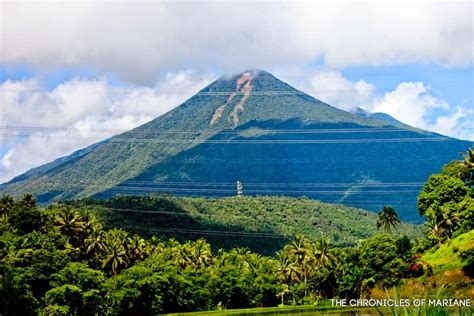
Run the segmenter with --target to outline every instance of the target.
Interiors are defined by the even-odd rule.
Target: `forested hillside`
[[[114,198],[102,200],[86,200],[67,203],[81,209],[93,211],[100,216],[107,227],[120,227],[128,231],[146,236],[154,235],[175,238],[181,241],[191,239],[206,238],[214,248],[222,247],[229,249],[237,246],[245,247],[262,254],[272,255],[291,239],[298,235],[305,235],[308,239],[313,241],[324,237],[337,246],[354,246],[361,240],[371,237],[377,233],[376,223],[378,215],[364,210],[324,203],[306,198],[270,197],[265,196],[253,197],[203,198],[189,198],[166,195],[150,196],[125,196],[121,195]],[[406,235],[412,238],[421,236],[421,228],[416,226],[404,223],[395,230],[397,236]]]

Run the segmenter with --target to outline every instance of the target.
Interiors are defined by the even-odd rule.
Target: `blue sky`
[[[130,129],[166,112],[179,104],[219,76],[252,68],[264,69],[302,90],[334,106],[349,111],[362,107],[369,111],[383,111],[408,124],[458,138],[474,140],[473,4],[469,1],[438,2],[432,1],[363,2],[345,1],[291,2],[225,2],[185,2],[76,1],[72,3],[21,1],[2,3],[3,15],[0,63],[2,99],[1,114],[3,133],[0,149],[0,183],[25,171],[124,130]]]

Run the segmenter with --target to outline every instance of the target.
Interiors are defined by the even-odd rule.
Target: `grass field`
[[[176,316],[183,315],[181,316],[234,315],[243,315],[247,316],[256,315],[267,315],[265,316],[276,315],[280,316],[285,315],[297,316],[318,315],[408,315],[426,316],[447,315],[455,315],[464,316],[473,315],[473,311],[469,308],[465,308],[461,309],[457,308],[390,308],[362,308],[342,307],[322,306],[318,305],[316,306],[290,306],[266,308],[239,309],[231,310],[182,313],[166,314],[169,315]]]
[[[434,247],[428,251],[422,256],[421,260],[427,263],[433,267],[433,272],[435,273],[462,268],[464,264],[460,257],[461,253],[474,247],[474,230],[469,232],[461,235],[443,244],[438,247]]]
[[[389,313],[389,309],[378,310],[374,308],[362,308],[340,307],[334,307],[326,305],[309,305],[307,306],[288,306],[278,307],[262,308],[240,309],[217,311],[194,312],[190,313],[183,313],[167,314],[175,316],[182,315],[190,316],[194,315],[198,316],[215,315],[244,315],[248,316],[253,315],[291,315],[295,316],[308,315],[342,315],[340,314],[349,315],[358,315],[362,314],[367,315],[379,315]]]

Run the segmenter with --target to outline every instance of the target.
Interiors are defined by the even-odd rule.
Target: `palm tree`
[[[201,268],[207,266],[211,263],[212,259],[212,254],[210,246],[205,240],[201,239],[198,240],[192,243],[191,255],[189,259],[190,259],[191,263],[197,268]]]
[[[102,261],[102,268],[108,267],[113,275],[116,275],[118,271],[122,269],[127,267],[129,263],[129,259],[125,243],[127,237],[127,233],[121,229],[117,229],[115,228],[107,233],[106,238],[105,236],[106,244],[105,257]]]
[[[116,242],[111,243],[113,244],[108,244],[106,250],[106,256],[102,263],[102,269],[109,267],[110,271],[111,271],[112,275],[116,275],[119,270],[128,266],[128,261],[127,252],[123,244]]]
[[[81,234],[84,230],[84,223],[79,213],[69,208],[65,208],[58,214],[54,222],[55,225],[59,228],[60,232],[64,234],[72,239],[77,235]]]
[[[84,213],[86,214],[81,215],[81,220],[83,224],[83,233],[84,233],[86,237],[98,230],[102,229],[102,225],[97,221],[96,217],[89,213]]]
[[[302,264],[308,254],[310,248],[310,244],[306,237],[299,235],[300,236],[296,236],[294,240],[289,244],[284,247],[285,252],[294,257],[297,264],[300,265]]]
[[[383,227],[385,232],[389,234],[391,234],[392,233],[391,228],[396,228],[400,223],[400,221],[397,213],[395,209],[389,206],[384,206],[382,211],[378,213],[378,217],[376,225],[378,230],[381,227]]]
[[[305,288],[307,287],[307,280],[310,272],[314,270],[313,258],[311,255],[311,245],[307,238],[301,235],[300,236],[296,236],[294,240],[283,249],[296,260],[294,262],[300,273],[300,277],[299,278],[304,280]],[[305,289],[305,297],[307,293]]]
[[[263,257],[260,255],[255,253],[251,253],[245,257],[245,267],[249,270],[253,272],[259,271],[260,270],[264,268],[263,262]]]
[[[93,256],[97,256],[105,252],[107,246],[105,242],[103,233],[101,231],[97,231],[92,233],[89,237],[85,239],[85,250],[86,254]]]
[[[8,195],[3,195],[1,199],[0,200],[0,216],[4,214],[7,214],[14,208],[15,204],[13,197],[7,194]]]
[[[21,206],[28,208],[32,208],[36,207],[36,201],[32,194],[24,194],[21,201],[19,202]]]
[[[301,271],[300,267],[295,264],[295,263],[291,261],[287,255],[281,252],[277,253],[277,259],[278,259],[276,267],[277,273],[280,280],[283,284],[290,284],[294,282],[300,282]]]
[[[314,245],[312,248],[313,252],[313,255],[316,259],[316,263],[319,268],[326,266],[329,266],[334,262],[335,258],[333,254],[332,254],[330,250],[330,246],[329,242],[325,239],[319,239]]]
[[[126,239],[127,243],[126,241],[125,247],[127,251],[127,254],[130,260],[130,264],[138,260],[142,260],[146,258],[149,254],[147,245],[146,241],[139,236],[135,234],[130,238],[130,237]]]
[[[283,307],[284,303],[284,295],[290,292],[289,289],[288,285],[287,284],[283,284],[282,287],[281,292],[280,292],[275,296],[280,297],[281,297],[281,304]]]
[[[469,148],[467,153],[463,154],[464,160],[463,162],[464,166],[467,170],[466,180],[469,185],[473,185],[474,183],[474,149],[470,148]]]

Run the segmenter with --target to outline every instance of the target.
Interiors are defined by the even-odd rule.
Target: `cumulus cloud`
[[[44,89],[38,80],[30,79],[14,81],[8,80],[0,84],[2,95],[1,123],[2,145],[8,148],[0,163],[1,183],[31,168],[48,162],[108,137],[140,125],[168,111],[196,93],[215,77],[211,74],[200,75],[190,70],[178,73],[169,73],[153,87],[140,86],[123,88],[111,85],[106,79],[94,80],[75,79],[62,83],[51,91]]]
[[[163,69],[174,71],[185,68],[207,69],[214,66],[224,72],[240,71],[245,68],[261,68],[270,70],[291,65],[305,66],[321,59],[329,67],[336,69],[352,65],[389,65],[416,62],[434,63],[448,67],[469,66],[473,60],[473,30],[472,25],[473,5],[471,1],[461,2],[388,2],[383,1],[355,2],[343,1],[321,2],[236,2],[196,1],[192,2],[150,1],[143,2],[129,1],[62,1],[21,1],[2,2],[2,51],[0,62],[10,65],[25,64],[46,69],[69,66],[84,66],[119,75],[123,79],[138,82],[152,82]]]
[[[439,99],[428,93],[430,87],[425,85],[423,82],[403,82],[397,86],[395,90],[387,93],[380,99],[376,99],[372,108],[372,111],[377,112],[381,112],[389,114],[407,124],[418,127],[429,122],[430,116],[435,109],[449,109],[449,104],[443,100]]]
[[[449,104],[444,100],[433,95],[430,87],[421,82],[403,82],[398,85],[394,91],[387,92],[380,98],[375,98],[371,107],[371,112],[382,112],[388,114],[401,121],[412,126],[431,131],[458,138],[474,140],[474,130],[471,129],[474,124],[474,110],[470,108],[467,101],[455,106]]]
[[[340,72],[332,70],[322,70],[313,72],[303,77],[307,77],[310,79],[304,81],[300,86],[304,91],[312,95],[322,101],[331,105],[347,111],[351,111],[359,107],[367,108],[372,102],[375,91],[375,86],[371,83],[361,80],[354,82],[344,77]]]
[[[298,77],[307,78],[307,80],[300,80],[292,82],[302,90],[331,105],[347,111],[353,111],[358,108],[362,108],[370,112],[380,112],[388,114],[402,122],[415,127],[462,139],[474,140],[474,110],[467,99],[457,105],[452,105],[435,95],[431,88],[423,82],[402,82],[392,91],[388,91],[384,93],[378,92],[374,84],[361,80],[355,82],[348,79],[340,72],[333,70],[318,70],[313,72],[299,73]]]

